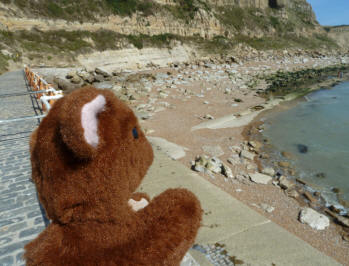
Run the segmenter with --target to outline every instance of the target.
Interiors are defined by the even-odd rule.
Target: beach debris
[[[262,172],[262,173],[273,177],[275,174],[275,170],[271,167],[267,167],[263,169]]]
[[[303,154],[308,152],[308,147],[305,145],[301,144],[297,144],[297,148],[300,153],[304,153]]]
[[[263,174],[256,172],[257,173],[249,174],[249,176],[251,180],[252,181],[258,184],[268,184],[272,179],[272,177],[268,175]]]
[[[245,150],[242,150],[240,154],[240,157],[250,160],[254,160],[255,154]]]
[[[310,208],[303,208],[300,212],[299,219],[301,223],[307,224],[312,228],[318,230],[323,230],[329,226],[330,224],[329,218],[326,216],[317,212],[314,210]]]
[[[294,182],[293,182],[290,180],[285,176],[281,176],[279,179],[279,185],[282,189],[287,190],[294,187],[295,186]]]

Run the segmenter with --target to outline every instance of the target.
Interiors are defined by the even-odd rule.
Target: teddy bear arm
[[[38,265],[47,266],[55,266],[60,265],[59,263],[58,254],[60,254],[59,248],[62,236],[62,233],[56,225],[51,225],[42,232],[41,232],[37,238],[30,242],[25,246],[25,252],[23,256],[26,260],[26,266],[40,266]]]
[[[199,202],[193,193],[185,189],[168,189],[155,198],[143,209],[137,213],[145,223],[144,235],[140,237],[137,249],[137,253],[141,253],[134,255],[140,258],[144,258],[144,265],[151,265],[178,265],[187,251],[194,243],[200,223],[202,214],[202,210]],[[151,264],[158,261],[158,264]]]

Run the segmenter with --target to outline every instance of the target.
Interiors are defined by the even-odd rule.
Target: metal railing
[[[39,99],[42,105],[42,110],[46,112],[48,112],[51,108],[55,101],[62,97],[63,97],[63,92],[60,90],[56,90],[42,78],[36,73],[32,71],[29,67],[25,67],[24,71],[29,84],[29,85],[34,93],[36,98]]]

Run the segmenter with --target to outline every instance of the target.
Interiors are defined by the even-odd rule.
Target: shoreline
[[[308,226],[299,222],[298,217],[301,205],[294,199],[287,196],[283,190],[275,186],[257,184],[251,181],[250,175],[259,171],[261,166],[254,159],[258,156],[253,155],[252,160],[248,158],[253,147],[246,141],[243,134],[256,116],[266,109],[270,109],[282,102],[282,98],[276,97],[269,102],[257,92],[264,91],[268,86],[259,77],[277,73],[279,69],[295,71],[302,69],[311,68],[315,65],[327,66],[337,64],[342,58],[309,58],[306,64],[300,62],[306,61],[302,56],[298,58],[276,58],[271,61],[266,61],[262,59],[256,61],[248,60],[243,62],[224,64],[217,62],[200,62],[121,74],[109,78],[96,84],[100,89],[104,86],[111,89],[134,109],[140,119],[141,125],[148,137],[155,137],[161,140],[154,146],[165,151],[170,157],[175,154],[174,158],[189,168],[195,169],[196,158],[201,157],[202,161],[206,160],[205,155],[210,159],[215,157],[224,165],[225,173],[221,171],[224,167],[215,168],[197,167],[198,173],[204,178],[266,217],[295,235],[301,238],[317,249],[334,258],[342,264],[349,260],[349,242],[339,237],[338,232],[334,224],[324,231],[315,231]],[[45,70],[39,69],[42,73],[45,77]],[[283,99],[290,99],[295,96],[288,96]],[[241,156],[242,150],[247,157]],[[250,83],[256,86],[249,87]]]

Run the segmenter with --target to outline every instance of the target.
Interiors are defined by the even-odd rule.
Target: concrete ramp
[[[205,213],[203,219],[202,225],[197,238],[196,243],[202,246],[209,244],[219,246],[227,252],[229,256],[234,256],[245,265],[256,265],[260,266],[265,265],[295,265],[300,266],[341,265],[331,258],[322,253],[305,242],[256,212],[206,180],[180,163],[169,158],[165,154],[160,151],[155,150],[155,160],[151,168],[141,186],[140,190],[148,193],[153,197],[168,188],[180,187],[187,188],[194,192],[200,200]],[[221,263],[219,258],[213,258],[203,253],[193,250],[189,253],[202,265],[213,265],[208,261],[216,261],[215,265],[230,265]]]

